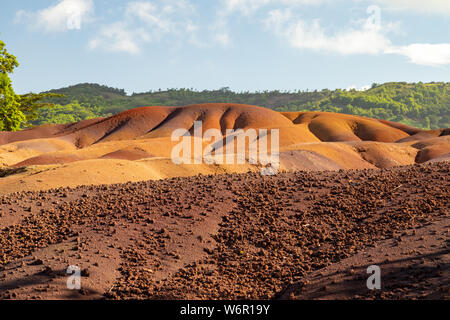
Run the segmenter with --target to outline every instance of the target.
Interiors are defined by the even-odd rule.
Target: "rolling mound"
[[[217,129],[226,137],[227,130],[247,129],[279,129],[280,143],[280,167],[281,171],[306,170],[325,170],[383,168],[433,161],[445,161],[450,155],[449,129],[426,131],[392,122],[342,114],[315,112],[278,112],[257,106],[215,103],[177,107],[143,107],[129,110],[108,118],[93,119],[67,125],[48,125],[18,132],[0,132],[0,169],[25,168],[0,180],[0,193],[28,190],[37,190],[63,186],[74,186],[86,184],[111,183],[166,178],[204,173],[246,172],[260,170],[256,165],[217,165],[199,164],[178,166],[171,162],[171,151],[178,142],[170,140],[174,129],[184,129],[193,134],[195,121],[202,121],[203,134],[209,129]],[[210,142],[202,140],[201,145],[205,148]]]

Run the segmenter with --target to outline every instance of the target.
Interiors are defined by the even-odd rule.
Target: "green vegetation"
[[[25,121],[25,116],[19,109],[20,105],[19,100],[12,87],[10,78],[8,74],[12,73],[14,69],[18,64],[16,57],[7,52],[4,42],[0,41],[0,131],[12,131],[19,130],[21,123]]]
[[[400,83],[388,83],[381,85],[372,84],[372,88],[366,91],[347,91],[337,90],[333,92],[326,98],[319,101],[310,102],[303,106],[291,105],[275,108],[276,110],[291,111],[302,109],[303,110],[324,111],[344,113],[394,121],[404,123],[410,125],[427,129],[445,128],[450,127],[450,83],[432,83],[424,84],[420,82],[416,84]]]
[[[15,56],[11,54],[6,50],[4,41],[0,41],[0,131],[16,131],[28,125],[33,121],[36,121],[39,116],[38,109],[42,107],[52,107],[52,104],[48,102],[42,102],[42,100],[47,98],[56,97],[57,95],[52,93],[38,94],[31,93],[24,95],[16,95],[13,89],[9,75],[13,72],[14,68],[19,66],[18,62]]]
[[[201,103],[212,103],[217,102],[249,104],[262,106],[279,111],[326,111],[350,114],[395,121],[426,129],[445,128],[450,127],[450,83],[420,83],[412,84],[395,82],[381,85],[373,84],[371,89],[364,91],[331,90],[286,92],[274,91],[235,93],[226,88],[215,90],[196,91],[189,89],[175,89],[152,91],[138,94],[126,95],[125,91],[96,84],[81,84],[57,90],[53,90],[47,93],[63,94],[64,97],[51,98],[46,101],[58,104],[53,108],[44,107],[40,109],[39,118],[31,123],[37,125],[51,123],[64,123],[99,117],[105,117],[129,109],[142,106],[160,105],[165,106],[177,106]]]
[[[77,122],[88,119],[97,118],[101,116],[106,116],[102,114],[98,108],[91,108],[82,106],[76,101],[66,105],[57,105],[53,107],[47,108],[42,108],[39,112],[40,117],[34,122],[37,124],[47,124],[45,123],[61,124]]]

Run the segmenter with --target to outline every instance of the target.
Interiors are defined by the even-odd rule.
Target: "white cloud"
[[[381,4],[386,9],[400,11],[413,11],[422,14],[442,14],[446,15],[450,14],[450,1],[446,0],[369,0],[291,0],[222,0],[223,4],[224,10],[229,11],[239,11],[244,14],[250,14],[265,6],[274,4],[288,6],[315,5],[320,5],[324,3],[336,3],[337,1],[349,3],[355,2],[376,3]]]
[[[185,25],[185,31],[187,38],[188,42],[194,45],[201,47],[205,47],[207,44],[200,40],[198,35],[200,28],[198,25],[190,20],[188,20]]]
[[[385,49],[391,46],[390,40],[386,36],[382,30],[381,26],[369,19],[363,22],[359,29],[350,29],[336,33],[332,35],[327,35],[325,30],[320,24],[319,20],[315,20],[311,23],[307,23],[301,20],[292,21],[292,15],[291,10],[287,9],[283,11],[277,10],[270,11],[268,17],[265,21],[266,27],[274,30],[279,35],[287,39],[291,46],[300,49],[308,49],[320,51],[334,52],[342,54],[378,54],[384,52]]]
[[[230,16],[237,13],[245,16],[249,16],[253,14],[257,11],[263,8],[271,5],[275,5],[287,8],[303,5],[319,5],[330,0],[221,0],[218,12],[216,22],[212,27],[213,41],[224,47],[229,46],[232,42],[228,26]],[[336,1],[344,1],[342,0],[333,0]]]
[[[163,12],[155,5],[149,2],[132,2],[127,5],[126,14],[139,19],[143,21],[149,25],[149,26],[153,27],[161,32],[168,32],[170,28],[171,24],[171,20],[166,17],[163,17]]]
[[[165,0],[167,1],[162,1],[160,5],[155,3],[142,1],[140,2],[131,2],[127,4],[126,14],[132,18],[137,18],[157,32],[160,33],[176,32],[180,26],[180,22],[175,16],[184,17],[195,11],[189,2],[182,0]],[[188,21],[184,21],[183,25],[192,24]]]
[[[89,42],[89,48],[92,49],[103,48],[109,51],[124,52],[132,54],[136,54],[140,53],[140,46],[139,44],[143,41],[149,41],[149,36],[144,30],[140,29],[132,30],[128,29],[124,23],[120,22],[103,27],[100,31],[99,36]]]
[[[221,46],[226,47],[231,43],[229,33],[225,31],[220,31],[222,32],[218,32],[213,35],[213,40],[221,45]]]
[[[18,11],[16,15],[16,21],[20,22],[25,20],[31,24],[34,28],[45,30],[47,32],[58,32],[70,30],[78,30],[82,28],[82,24],[88,21],[94,10],[94,5],[93,0],[63,0],[54,5],[36,12]]]
[[[405,11],[413,11],[422,14],[435,14],[450,15],[450,1],[446,0],[373,0],[383,5],[384,8],[392,10]]]
[[[290,21],[292,17],[292,13],[290,9],[281,10],[279,9],[275,9],[277,10],[272,10],[268,13],[268,17],[263,21],[267,29],[272,29],[277,33],[283,33],[282,29],[286,23]]]
[[[422,44],[418,43],[416,44],[411,44],[406,46],[394,47],[386,50],[386,54],[387,53],[399,54],[408,57],[411,63],[428,66],[437,66],[450,64],[450,44],[446,43],[440,44]]]
[[[257,10],[263,6],[267,5],[271,0],[224,0],[223,3],[224,7],[223,9],[225,13],[230,13],[234,11],[238,11],[242,13],[247,15]]]
[[[217,44],[223,47],[227,47],[231,45],[231,41],[230,34],[227,22],[227,18],[225,12],[221,12],[217,18],[215,23],[211,26],[209,28],[210,33],[211,37],[211,44]]]
[[[249,16],[264,8],[268,10],[278,7],[275,11],[282,12],[283,8],[287,10],[304,6],[316,6],[324,4],[335,4],[338,2],[349,5],[353,3],[363,3],[368,5],[375,3],[383,6],[383,9],[389,10],[406,11],[413,11],[422,14],[427,13],[442,14],[446,15],[450,14],[450,0],[349,0],[221,0],[221,4],[218,12],[218,21],[213,29],[214,31],[216,42],[225,46],[229,45],[232,41],[228,30],[228,20],[230,15],[237,13],[245,16]],[[335,42],[336,46],[342,49],[345,49],[342,42],[354,39],[352,46],[348,51],[364,51],[364,47],[367,42],[374,40],[376,44],[382,45],[387,43],[388,39],[383,35],[372,31],[368,33],[363,30],[351,30],[346,33],[342,33],[333,39],[327,39]],[[394,31],[398,33],[399,22],[388,24],[383,25],[385,33],[389,31]],[[299,24],[297,30],[299,36],[307,26]],[[361,45],[355,46],[356,40],[362,40]],[[381,48],[375,48],[373,52]],[[366,37],[369,40],[361,39]],[[274,18],[283,18],[281,17],[271,17]],[[317,40],[316,44],[320,43]],[[323,38],[321,40],[328,40]]]
[[[279,5],[287,6],[310,5],[318,5],[328,0],[223,0],[223,11],[228,12],[238,11],[243,14],[246,15],[250,14],[265,6],[274,4]]]
[[[317,20],[310,25],[300,21],[287,29],[286,34],[292,46],[298,48],[302,48],[340,53],[341,54],[377,54],[382,53],[390,44],[390,40],[386,36],[375,29],[363,28],[360,30],[349,30],[341,32],[331,36],[327,36]]]
[[[293,18],[291,9],[279,10],[280,9],[269,11],[267,18],[264,22],[268,30],[272,30],[273,32],[287,41],[294,48],[342,54],[342,55],[363,54],[379,55],[382,54],[395,54],[407,57],[411,63],[420,65],[433,66],[438,66],[450,64],[450,43],[434,44],[428,44],[418,43],[402,46],[393,45],[387,34],[397,30],[397,24],[393,23],[382,24],[377,7],[369,7],[368,12],[372,15],[366,20],[360,20],[358,28],[353,28],[329,34],[321,25],[318,19],[308,23],[302,20]]]
[[[132,54],[137,54],[141,52],[142,45],[147,42],[156,42],[161,41],[167,37],[180,37],[185,36],[187,41],[197,44],[201,44],[196,35],[199,27],[191,21],[188,17],[195,10],[187,0],[165,0],[163,1],[145,1],[129,2],[126,7],[123,20],[109,25],[103,26],[100,31],[89,43],[89,49],[104,49],[108,51],[124,52]]]

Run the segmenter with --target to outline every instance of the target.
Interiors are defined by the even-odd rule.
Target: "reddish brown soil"
[[[448,219],[443,218],[428,223],[424,227],[406,231],[393,238],[381,241],[370,247],[365,248],[357,254],[325,268],[311,273],[299,282],[287,287],[281,295],[282,299],[412,299],[450,299],[450,249],[449,245],[450,227]],[[368,291],[366,284],[368,276],[367,270],[370,265],[378,265],[381,269],[381,290]]]
[[[104,186],[59,189],[39,192],[23,192],[0,197],[0,296],[4,299],[237,299],[310,298],[449,298],[448,248],[449,234],[449,186],[450,168],[447,162],[389,169],[308,173],[304,172],[287,173],[272,177],[262,177],[257,174],[238,174],[195,177]],[[364,266],[378,263],[383,271],[383,290],[371,293],[365,286]],[[71,291],[66,288],[66,267],[77,264],[83,271],[82,291]],[[318,296],[316,291],[331,292],[333,280],[342,293]],[[347,281],[345,277],[350,265],[359,278]],[[330,270],[338,275],[335,279]]]
[[[109,159],[116,159],[133,160],[137,160],[145,158],[149,158],[153,156],[147,152],[146,151],[136,147],[132,148],[130,148],[118,150],[102,156],[102,158]]]
[[[288,128],[290,133],[297,132],[296,143],[307,142],[366,141],[395,142],[419,134],[419,138],[424,139],[420,134],[431,137],[438,137],[443,130],[437,130],[428,132],[401,124],[356,116],[322,112],[286,112],[280,113],[263,107],[239,104],[211,103],[181,107],[162,107],[158,106],[135,108],[107,118],[91,119],[72,124],[60,125],[49,125],[13,133],[0,132],[0,145],[33,139],[52,138],[60,138],[71,142],[79,148],[83,148],[101,142],[128,140],[156,137],[170,137],[174,129],[192,129],[194,121],[203,121],[203,132],[211,128],[219,129],[224,135],[227,129],[269,128]]]
[[[40,156],[31,158],[16,164],[12,167],[24,167],[32,165],[42,165],[57,164],[61,164],[78,161],[79,161],[84,159],[80,157],[75,154],[70,155],[66,154],[56,156],[51,154],[49,155],[45,154]]]

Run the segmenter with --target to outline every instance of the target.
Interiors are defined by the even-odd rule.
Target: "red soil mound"
[[[287,112],[282,114],[288,118],[295,124],[306,124],[312,133],[318,137],[322,141],[362,141],[394,142],[410,135],[407,131],[419,133],[420,129],[410,130],[403,131],[401,125],[397,128],[374,119],[365,118],[361,117],[342,114],[315,112]]]
[[[134,147],[135,148],[127,148],[112,152],[105,155],[100,158],[109,159],[114,159],[133,160],[137,160],[152,157],[152,155],[142,149]]]
[[[48,154],[42,154],[44,155],[37,156],[18,163],[14,165],[14,167],[18,167],[34,165],[42,165],[59,164],[63,164],[78,161],[84,160],[84,158],[74,154],[62,154],[58,155]]]
[[[275,111],[255,106],[219,104],[205,104],[183,107],[143,107],[124,112],[74,132],[71,137],[78,147],[83,147],[100,142],[145,138],[169,137],[175,129],[181,129],[192,130],[195,121],[202,121],[203,131],[213,128],[218,129],[225,133],[226,129],[269,128],[279,128],[293,126],[290,122]]]
[[[430,139],[442,136],[445,136],[445,130],[431,130],[429,131],[421,131],[410,136],[399,140],[398,142],[405,142],[423,140]]]
[[[36,128],[24,130],[17,132],[0,132],[0,145],[8,144],[13,142],[34,139],[46,138],[51,137],[57,134],[63,130],[68,125],[47,125],[41,126]]]
[[[441,144],[429,146],[420,150],[417,155],[416,160],[417,163],[423,163],[430,160],[437,158],[439,158],[450,155],[450,144],[446,143],[448,144]]]
[[[302,170],[303,171],[313,171],[334,170],[345,169],[337,163],[318,153],[307,150],[298,150],[292,151],[282,152],[280,155],[280,164],[282,168],[289,168],[289,170],[296,171]]]
[[[395,122],[384,120],[377,120],[380,122],[387,125],[401,130],[409,134],[409,135],[413,135],[421,131],[420,129],[403,124]]]
[[[90,125],[100,122],[104,118],[99,118],[95,119],[91,119],[78,122],[70,124],[50,125],[45,125],[37,127],[16,132],[0,132],[0,145],[8,144],[13,142],[29,140],[36,139],[42,139],[60,136],[73,132]]]
[[[106,161],[110,159],[135,161],[148,158],[165,159],[170,162],[171,151],[177,143],[170,140],[174,129],[185,129],[193,133],[195,121],[201,121],[203,133],[209,129],[219,129],[224,135],[228,129],[279,129],[281,163],[283,170],[332,170],[345,169],[384,168],[446,158],[450,153],[449,129],[426,131],[391,122],[349,115],[318,112],[290,112],[280,113],[263,107],[239,104],[216,103],[195,105],[183,107],[167,107],[159,106],[135,108],[107,118],[93,119],[71,124],[39,127],[14,133],[0,133],[0,167],[62,164],[98,159]],[[142,162],[138,165],[151,166],[144,170],[153,177],[158,177],[160,172],[166,170],[164,175],[174,176],[187,175],[187,170],[178,168],[175,171],[171,164],[153,161],[151,164]],[[102,172],[107,175],[110,170],[118,169],[108,167],[106,163],[96,167],[88,167],[86,175]],[[129,164],[125,163],[121,173],[124,182],[131,180]],[[239,172],[244,169],[232,166],[222,170]],[[268,131],[268,144],[270,144],[271,131]],[[198,167],[199,172],[209,169]],[[68,168],[68,173],[73,174],[72,169]],[[204,148],[207,141],[203,141]],[[218,151],[222,147],[218,144]]]
[[[389,122],[342,114],[314,112],[295,112],[279,113],[269,109],[255,106],[235,104],[218,104],[205,104],[182,107],[143,107],[129,110],[105,119],[93,119],[71,124],[63,125],[45,126],[13,133],[0,132],[0,145],[22,140],[56,137],[60,137],[72,142],[78,147],[82,148],[100,142],[124,140],[131,140],[139,138],[169,137],[174,129],[183,128],[189,130],[193,127],[194,121],[203,121],[203,131],[213,128],[220,129],[224,134],[227,129],[270,128],[283,128],[302,142],[331,141],[369,141],[394,142],[408,137],[412,134],[420,134],[422,130]],[[432,132],[433,137],[440,134]]]

